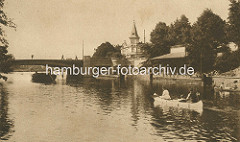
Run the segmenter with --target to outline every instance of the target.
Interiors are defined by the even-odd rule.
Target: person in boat
[[[2,80],[7,81],[7,77],[3,76],[0,74],[0,79],[4,79]]]
[[[195,93],[194,94],[192,89],[191,89],[188,94],[187,98],[186,99],[187,102],[195,103],[199,101],[200,92],[198,91]]]
[[[224,83],[223,81],[219,87],[220,91],[221,90],[225,89]]]
[[[166,87],[162,86],[164,87],[162,87],[163,91],[161,96],[158,96],[162,99],[169,100],[171,100],[171,98],[169,94],[169,92]]]
[[[237,84],[238,82],[236,79],[234,82],[234,87],[233,85],[232,89],[237,90],[238,88]]]

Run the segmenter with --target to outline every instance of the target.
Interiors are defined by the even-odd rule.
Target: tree
[[[143,43],[139,44],[139,47],[142,49],[143,53],[141,53],[145,56],[144,57],[150,58],[152,54],[153,56],[153,53],[151,53],[152,44],[148,43]]]
[[[239,22],[240,14],[240,2],[235,0],[230,0],[231,4],[230,3],[228,22],[225,26],[225,32],[227,36],[227,41],[229,42],[233,42],[238,45],[239,48],[240,46],[240,34],[239,36],[240,30],[240,20]],[[240,50],[238,47],[238,50],[233,52],[230,52],[230,49],[229,49],[223,52],[222,56],[216,58],[216,61],[214,66],[216,70],[217,70],[222,73],[222,72],[226,72],[234,69],[240,66]]]
[[[187,48],[189,55],[189,59],[190,63],[195,69],[196,70],[202,72],[209,72],[213,70],[213,65],[214,65],[217,53],[217,48],[222,46],[222,45],[227,43],[226,38],[225,30],[224,29],[226,24],[224,23],[226,22],[221,19],[221,17],[213,13],[211,10],[207,9],[202,14],[198,19],[196,23],[193,25],[191,35],[192,39],[191,43]]]
[[[190,23],[188,19],[185,15],[182,15],[179,21],[178,18],[170,27],[169,35],[169,39],[172,45],[173,43],[173,45],[180,44],[186,44],[190,43],[191,39],[191,27]]]
[[[240,17],[240,1],[232,0],[230,0],[231,4],[230,5],[229,11],[229,15],[228,19],[230,24],[229,32],[227,33],[229,33],[231,38],[230,38],[232,42],[235,42],[238,46],[239,48],[240,46],[240,19],[239,21]]]
[[[97,47],[96,51],[93,55],[93,58],[104,58],[117,57],[121,57],[121,52],[120,48],[122,47],[118,46],[114,47],[111,43],[107,42],[106,42],[104,43],[103,43],[99,46]]]
[[[170,49],[169,47],[171,44],[170,45],[169,34],[169,26],[168,26],[164,23],[163,22],[159,22],[156,26],[154,30],[152,31],[150,36],[151,36],[150,42],[151,41],[153,43],[152,47],[149,52],[150,53],[150,57],[152,57],[162,55],[168,53],[169,53]]]
[[[168,35],[169,31],[169,26],[168,26],[164,23],[163,22],[159,22],[156,26],[154,30],[152,31],[150,37],[151,35],[151,39],[150,40],[153,44],[161,46],[164,46],[169,44],[169,39]]]
[[[5,36],[4,32],[2,28],[2,26],[11,27],[15,28],[16,27],[14,23],[9,19],[3,10],[5,0],[0,0],[0,25],[1,23],[0,30],[0,72],[5,73],[7,73],[12,70],[10,69],[11,63],[12,59],[13,61],[13,56],[8,54],[8,50],[7,49],[9,44],[5,38]],[[3,77],[0,73],[0,80],[2,77],[5,81],[7,79],[4,75]]]
[[[217,57],[215,65],[216,70],[217,70],[221,73],[229,71],[234,69],[240,66],[240,50],[236,50],[238,51],[230,52],[231,51],[223,53],[223,55],[219,57]]]
[[[178,18],[171,26],[167,26],[164,22],[160,22],[156,25],[155,29],[151,32],[151,37],[150,41],[152,42],[152,45],[146,45],[150,47],[151,48],[146,48],[148,53],[149,57],[153,57],[162,55],[166,54],[170,52],[170,46],[172,46],[178,44],[186,44],[190,42],[191,40],[191,26],[188,19],[185,15],[182,15],[179,21]]]

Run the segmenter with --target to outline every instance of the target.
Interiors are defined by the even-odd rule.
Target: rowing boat
[[[180,102],[180,100],[168,100],[162,99],[159,97],[154,97],[154,106],[164,106],[175,107],[179,108],[188,109],[196,111],[200,113],[202,113],[203,109],[203,102],[201,100],[195,103],[185,102]]]

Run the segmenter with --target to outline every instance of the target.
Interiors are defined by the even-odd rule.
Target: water
[[[89,141],[94,142],[140,142],[179,141],[236,141],[240,140],[240,115],[239,98],[237,94],[229,94],[223,97],[213,97],[213,100],[206,100],[204,104],[204,110],[202,114],[193,111],[168,107],[154,107],[151,97],[152,93],[161,91],[160,87],[161,83],[157,82],[151,83],[137,80],[129,79],[123,82],[116,80],[98,80],[94,81],[87,79],[81,82],[67,81],[58,76],[55,84],[41,84],[31,82],[31,73],[14,73],[8,75],[9,79],[8,82],[1,81],[0,88],[1,93],[0,102],[0,137],[1,141],[20,142],[81,142]],[[174,95],[187,92],[185,87],[169,82],[171,83],[162,82],[169,87],[170,92]]]

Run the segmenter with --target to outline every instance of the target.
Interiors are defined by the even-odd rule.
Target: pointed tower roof
[[[136,27],[135,22],[134,20],[133,22],[133,28],[131,32],[130,38],[139,38]]]

